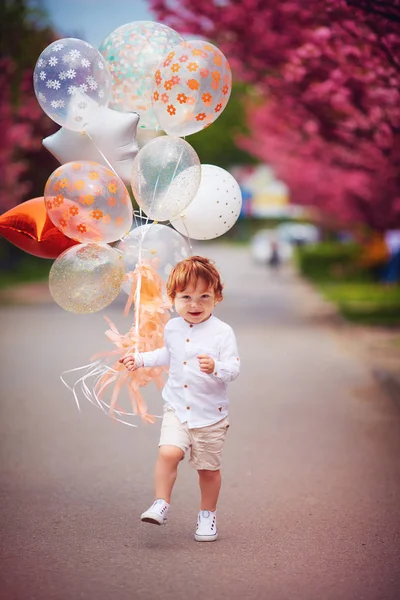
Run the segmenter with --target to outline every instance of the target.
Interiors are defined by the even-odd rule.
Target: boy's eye
[[[204,294],[203,293],[202,298],[206,299],[210,298],[210,295],[206,294]]]
[[[191,297],[187,295],[183,295],[185,296],[180,296],[184,299],[188,299]]]

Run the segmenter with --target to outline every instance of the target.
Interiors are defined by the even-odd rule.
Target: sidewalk
[[[31,282],[18,284],[0,289],[0,306],[13,304],[18,305],[49,304],[54,302],[49,291],[49,286],[47,281],[43,281],[39,282]]]
[[[362,361],[366,363],[374,377],[385,391],[397,404],[400,409],[400,327],[394,327],[388,328],[357,325],[347,321],[339,314],[334,304],[323,298],[312,284],[296,275],[294,275],[302,298],[304,315],[326,327],[330,328],[345,348],[359,356]]]

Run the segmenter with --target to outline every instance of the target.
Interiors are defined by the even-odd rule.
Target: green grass
[[[351,321],[364,324],[390,326],[400,325],[400,286],[386,286],[378,283],[364,282],[320,282],[316,284],[325,297],[335,303],[344,317]]]
[[[14,285],[22,283],[38,281],[47,281],[49,273],[53,260],[42,259],[29,255],[25,255],[12,267],[0,269],[0,288],[5,288]]]

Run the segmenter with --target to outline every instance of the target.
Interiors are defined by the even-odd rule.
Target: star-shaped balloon
[[[139,118],[138,113],[125,113],[102,107],[95,111],[84,131],[80,132],[73,131],[62,127],[59,131],[43,140],[43,144],[55,157],[62,164],[70,162],[84,160],[93,161],[113,168],[125,184],[130,182],[132,163],[139,149],[137,141],[137,129]]]
[[[41,258],[56,258],[65,250],[76,244],[76,240],[72,240],[66,236],[53,224],[48,215],[43,197],[39,197],[24,202],[14,207],[0,216],[0,234],[5,238],[16,246],[28,253]]]

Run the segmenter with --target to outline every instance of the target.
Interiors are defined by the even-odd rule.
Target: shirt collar
[[[192,327],[201,328],[201,326],[205,326],[209,323],[213,321],[215,318],[212,312],[210,316],[207,320],[206,320],[199,323],[190,323],[183,318],[184,317],[179,317],[181,321],[181,322],[185,327],[192,328]]]

